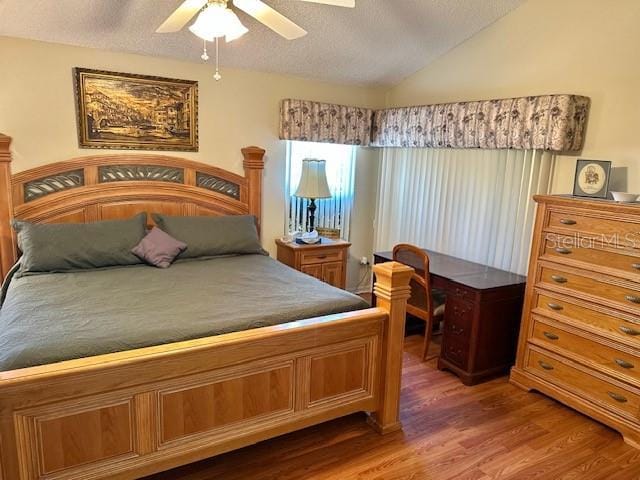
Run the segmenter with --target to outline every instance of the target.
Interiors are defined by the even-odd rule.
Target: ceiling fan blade
[[[335,6],[351,8],[355,8],[355,0],[301,0],[306,2],[323,4]]]
[[[233,5],[242,10],[256,19],[280,35],[289,40],[299,38],[307,34],[307,32],[283,15],[259,0],[233,0]]]
[[[176,32],[182,29],[202,8],[207,2],[207,0],[185,0],[160,26],[156,31],[156,33],[167,33]]]

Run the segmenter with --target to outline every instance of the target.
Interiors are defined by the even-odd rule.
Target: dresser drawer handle
[[[622,368],[629,369],[635,368],[633,364],[622,359],[615,358],[614,360],[616,364]]]
[[[317,256],[316,257],[316,258],[321,259],[326,259],[327,257],[327,255],[319,255]]]
[[[564,307],[558,304],[554,303],[548,303],[547,306],[551,309],[556,311],[560,311],[563,310]]]
[[[621,403],[625,403],[627,402],[627,398],[621,395],[614,392],[608,391],[607,393],[610,397],[616,401]]]
[[[577,222],[575,220],[571,219],[566,219],[562,218],[564,219],[560,219],[560,223],[566,225],[575,225]]]
[[[541,360],[537,363],[541,366],[540,367],[546,370],[552,370],[555,368],[551,365]]]
[[[545,337],[551,340],[558,340],[559,338],[559,336],[551,332],[545,331],[544,330],[543,334]]]
[[[625,295],[625,299],[635,304],[640,304],[640,298],[639,296],[629,295]]]
[[[622,325],[620,327],[619,325],[619,330],[624,333],[631,336],[635,336],[640,335],[640,330],[638,330]]]
[[[563,247],[558,247],[554,249],[557,253],[565,255],[570,254],[571,254],[571,249]]]
[[[640,270],[640,263],[632,263],[631,266],[633,269]]]
[[[559,275],[552,275],[551,278],[554,282],[559,283],[566,283],[567,281],[567,279],[566,278]]]

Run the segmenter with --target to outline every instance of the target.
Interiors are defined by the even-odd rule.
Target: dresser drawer
[[[640,282],[640,252],[618,248],[602,246],[594,242],[582,241],[570,237],[548,234],[545,239],[543,258],[561,263],[572,264],[597,271],[602,271]]]
[[[341,261],[343,258],[343,249],[324,249],[320,251],[301,252],[301,265],[330,262]]]
[[[617,382],[604,380],[595,374],[588,373],[588,369],[579,367],[571,362],[565,360],[561,361],[554,356],[529,348],[525,368],[529,372],[557,385],[602,405],[624,416],[637,421],[640,413],[640,396],[637,390],[623,386]]]
[[[627,381],[638,383],[640,379],[640,358],[635,354],[621,351],[615,348],[601,344],[596,341],[572,333],[547,323],[535,321],[531,341],[540,345],[559,349],[561,354],[567,352],[575,356],[589,360],[609,374],[617,378],[626,377]]]
[[[609,214],[605,213],[600,216],[596,215],[591,215],[587,212],[582,211],[560,210],[553,209],[550,213],[547,219],[546,226],[546,230],[552,230],[556,232],[570,235],[576,233],[583,234],[590,237],[596,237],[603,236],[607,239],[615,238],[617,243],[629,245],[640,242],[640,221],[637,216],[633,217],[623,217],[629,221],[615,219],[611,219]]]
[[[595,333],[607,335],[616,340],[635,346],[640,347],[640,320],[624,314],[609,310],[612,313],[605,313],[594,305],[586,302],[581,305],[576,304],[576,299],[560,294],[547,295],[542,293],[537,293],[533,305],[533,313],[562,319],[579,327],[587,328]]]
[[[635,288],[618,285],[590,277],[587,272],[582,274],[560,268],[542,266],[540,276],[540,282],[547,285],[552,289],[560,289],[570,295],[574,292],[586,294],[603,303],[608,306],[614,306],[636,314],[640,314],[640,285]]]

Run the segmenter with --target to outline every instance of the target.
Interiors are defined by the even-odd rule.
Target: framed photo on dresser
[[[581,197],[599,198],[603,199],[607,198],[610,178],[611,166],[611,161],[578,159],[576,163],[576,169],[575,173],[573,195]]]

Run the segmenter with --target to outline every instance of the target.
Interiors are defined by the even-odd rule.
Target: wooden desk
[[[514,362],[526,281],[526,277],[436,252],[425,250],[429,255],[432,286],[445,291],[446,297],[442,346],[438,364],[439,369],[446,369],[458,375],[465,385],[472,385],[502,374],[506,374]],[[392,260],[392,252],[381,252],[374,254],[374,264]]]

